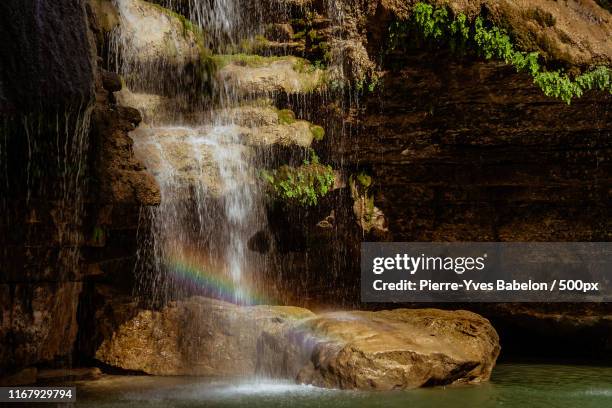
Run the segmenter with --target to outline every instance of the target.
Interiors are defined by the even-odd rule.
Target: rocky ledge
[[[458,383],[476,383],[488,380],[500,350],[498,335],[489,321],[472,312],[429,309],[412,310],[404,309],[375,312],[335,312],[316,315],[308,310],[294,307],[272,306],[239,307],[232,304],[200,297],[193,297],[186,300],[172,303],[160,311],[140,310],[130,319],[119,319],[115,316],[101,317],[100,322],[125,321],[109,331],[96,353],[97,360],[115,367],[159,375],[243,376],[256,374],[293,379],[299,382],[328,388],[389,390]],[[114,314],[129,313],[127,309],[115,308]]]

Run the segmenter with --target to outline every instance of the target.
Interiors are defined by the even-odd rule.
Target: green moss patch
[[[362,171],[355,176],[356,179],[362,187],[366,190],[372,185],[372,177],[366,173]]]
[[[315,141],[321,141],[323,140],[325,135],[325,131],[323,127],[316,125],[311,125],[310,127],[310,131]]]
[[[285,125],[289,125],[295,123],[296,121],[295,114],[292,110],[288,109],[282,109],[277,112],[279,124]]]
[[[285,60],[287,57],[266,57],[258,55],[252,54],[242,54],[233,54],[215,55],[212,57],[216,64],[219,69],[220,69],[230,64],[234,64],[242,66],[253,67],[251,68],[261,67],[265,66],[277,61]]]

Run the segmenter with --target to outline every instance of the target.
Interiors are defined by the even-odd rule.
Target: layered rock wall
[[[393,51],[388,45],[389,26],[394,20],[409,18],[413,2],[373,1],[355,3],[351,30],[368,51],[368,57],[378,63],[378,81],[373,90],[350,102],[338,100],[315,107],[313,115],[326,117],[329,137],[324,141],[329,159],[342,165],[349,175],[367,174],[372,208],[379,208],[385,216],[388,234],[359,233],[359,218],[345,208],[353,204],[346,190],[314,212],[274,213],[278,236],[290,261],[283,267],[302,280],[302,298],[315,304],[330,302],[359,303],[359,264],[345,260],[358,257],[360,240],[426,241],[607,241],[611,239],[610,209],[612,118],[612,97],[609,93],[592,91],[568,104],[544,95],[530,77],[505,64],[454,53],[437,43],[429,44],[421,38],[408,39]],[[593,2],[576,3],[526,2],[448,2],[451,8],[473,17],[480,14],[508,30],[519,47],[540,52],[542,63],[576,72],[609,62],[612,54],[609,34],[612,16]],[[470,305],[501,326],[501,336],[521,345],[507,348],[515,355],[561,355],[566,352],[549,346],[554,332],[565,337],[577,356],[610,355],[609,317],[612,305],[588,305],[579,309],[587,318],[583,321],[570,313],[574,306],[537,305],[520,307],[513,305],[492,306]],[[327,284],[322,284],[312,270],[324,270]],[[537,16],[549,16],[550,26],[543,27]],[[571,316],[572,324],[562,323],[562,315]],[[549,334],[543,333],[535,322],[541,322]],[[321,223],[332,213],[333,223]],[[583,346],[586,337],[593,348]]]
[[[277,265],[266,276],[294,302],[358,304],[358,249],[361,240],[432,241],[606,241],[611,238],[610,193],[612,122],[612,97],[592,91],[569,105],[543,95],[530,78],[501,63],[451,55],[447,50],[417,42],[390,53],[387,47],[388,27],[394,19],[407,17],[414,2],[388,0],[344,1],[333,8],[320,1],[267,1],[262,5],[278,12],[265,14],[264,41],[249,45],[249,51],[273,58],[217,56],[218,77],[234,83],[252,97],[274,93],[276,107],[292,109],[300,120],[285,124],[272,105],[256,110],[243,136],[251,145],[289,144],[291,129],[305,136],[299,146],[312,146],[341,170],[338,186],[314,208],[269,207],[268,217],[279,255]],[[133,315],[118,315],[110,328],[102,328],[91,318],[119,293],[132,293],[140,216],[160,201],[159,189],[142,164],[134,158],[132,138],[127,134],[141,122],[140,112],[116,102],[128,93],[118,77],[102,69],[109,49],[109,33],[118,23],[118,15],[107,0],[8,1],[0,5],[0,35],[13,40],[0,43],[0,112],[3,118],[0,139],[0,267],[0,344],[0,375],[29,365],[52,364],[69,356],[76,340],[79,353],[92,358],[99,345]],[[450,1],[450,7],[471,17],[481,13],[509,31],[519,46],[542,53],[543,62],[573,73],[610,62],[612,16],[593,1],[573,2]],[[553,332],[597,335],[597,350],[610,350],[608,306],[583,311],[590,318],[559,322],[559,310],[489,310],[492,316],[505,316],[502,325],[510,331],[521,327],[538,338],[537,323],[545,320]],[[176,102],[176,95],[163,87],[157,100],[172,106],[193,106],[191,98]],[[325,140],[314,140],[310,125],[302,119],[325,126]],[[200,91],[202,77],[196,76],[179,85]],[[298,56],[318,63],[318,68],[305,71]],[[355,187],[356,176],[364,172],[370,178],[366,186]],[[197,43],[188,49],[192,59],[203,58]],[[334,381],[316,375],[309,381],[330,384]],[[364,80],[380,78],[370,92]],[[151,94],[139,93],[140,101],[151,102]],[[259,125],[263,116],[272,118],[265,126]],[[320,360],[321,365],[335,366],[335,361]],[[377,228],[369,227],[374,214]]]
[[[117,282],[130,281],[136,249],[135,241],[140,206],[159,203],[159,192],[155,183],[134,158],[128,133],[140,120],[138,111],[116,107],[110,91],[121,87],[120,81],[102,70],[99,65],[96,39],[99,28],[86,2],[75,0],[55,1],[7,1],[0,6],[2,36],[7,39],[0,46],[2,60],[0,90],[1,137],[0,160],[1,173],[0,224],[0,302],[2,310],[0,321],[0,376],[26,366],[48,364],[61,364],[70,361],[79,328],[79,317],[88,298],[91,281],[104,276]]]

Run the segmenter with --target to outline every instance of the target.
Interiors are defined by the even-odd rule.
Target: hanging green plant
[[[261,171],[261,176],[269,185],[273,193],[277,198],[282,200],[291,204],[298,204],[307,207],[317,205],[320,198],[326,196],[332,188],[335,180],[334,172],[331,166],[321,164],[316,154],[312,151],[310,159],[305,159],[300,167],[294,167],[286,165],[274,170],[269,171],[265,170]]]
[[[398,21],[390,26],[390,50],[394,49],[402,39],[402,33],[415,28],[426,39],[446,44],[454,51],[470,49],[486,59],[494,59],[501,60],[514,66],[518,72],[527,72],[532,76],[535,84],[541,88],[545,95],[558,98],[569,104],[573,98],[582,96],[586,91],[596,89],[612,93],[612,70],[606,66],[601,66],[577,76],[572,79],[562,70],[546,71],[539,63],[539,54],[535,52],[525,52],[516,50],[509,36],[505,30],[487,23],[482,17],[478,16],[473,22],[469,22],[466,15],[459,13],[453,16],[451,12],[445,7],[437,7],[423,2],[419,2],[414,5],[412,16],[409,21]]]

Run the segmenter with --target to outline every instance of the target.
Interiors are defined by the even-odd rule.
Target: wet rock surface
[[[313,316],[310,311],[296,307],[268,306],[241,307],[220,301],[199,297],[193,297],[186,300],[173,303],[159,311],[144,310],[136,313],[133,318],[127,320],[116,329],[106,323],[124,319],[117,317],[100,316],[100,328],[107,328],[107,336],[95,353],[96,359],[111,366],[158,375],[246,376],[254,374],[258,363],[257,340],[263,331],[274,333],[298,320]],[[115,311],[120,315],[130,308],[124,309]]]
[[[275,376],[324,387],[352,389],[398,389],[441,384],[481,382],[488,380],[499,351],[498,337],[490,323],[476,314],[464,311],[442,311],[433,309],[411,310],[404,309],[376,312],[339,312],[316,315],[306,309],[275,306],[240,307],[206,298],[194,297],[170,305],[160,311],[142,310],[107,336],[96,352],[96,359],[113,366],[158,375],[251,375],[256,373]]]
[[[162,7],[146,1],[138,0],[121,0],[117,2],[122,32],[122,40],[127,42],[124,46],[131,51],[125,55],[133,59],[131,63],[144,65],[154,64],[184,65],[200,58],[199,40],[194,29],[190,29],[178,15]]]
[[[88,35],[87,16],[82,3],[69,0],[47,0],[34,2],[30,1],[8,0],[0,3],[0,34],[2,38],[11,39],[0,43],[0,56],[3,62],[0,68],[0,113],[13,113],[40,112],[46,109],[49,113],[86,104],[93,96],[93,82],[95,66],[92,60],[92,53],[90,39]]]
[[[380,94],[368,99],[356,143],[348,144],[346,154],[369,169],[379,188],[375,201],[389,219],[389,228],[396,241],[486,240],[491,241],[607,241],[610,237],[610,208],[608,204],[611,168],[599,158],[610,156],[612,127],[611,98],[607,95],[591,93],[569,105],[544,96],[531,82],[530,78],[515,73],[513,69],[497,63],[457,62],[442,55],[435,57],[416,52],[402,57],[405,69],[387,72]]]
[[[239,92],[254,95],[268,95],[274,92],[297,93],[310,92],[321,88],[324,84],[324,75],[323,71],[314,67],[307,61],[294,57],[275,57],[267,58],[263,57],[251,58],[245,58],[231,56],[220,56],[224,60],[219,64],[222,65],[217,74],[220,81],[229,84]]]
[[[103,48],[95,34],[100,25],[84,2],[51,2],[4,2],[2,17],[14,20],[2,25],[2,30],[13,30],[6,38],[12,38],[1,51],[3,58],[2,75],[10,75],[10,79],[2,78],[2,94],[10,103],[10,111],[1,110],[3,148],[0,159],[4,170],[1,177],[0,265],[0,306],[2,313],[0,320],[0,375],[12,374],[27,366],[61,364],[70,357],[82,323],[79,319],[81,300],[88,297],[91,285],[85,282],[123,268],[132,269],[135,256],[135,240],[140,205],[156,205],[159,201],[159,191],[153,179],[133,157],[132,142],[127,133],[142,120],[137,110],[116,105],[111,93],[122,86],[118,75],[102,69],[96,53]]]
[[[325,387],[349,389],[373,389],[386,390],[459,383],[475,383],[488,380],[500,350],[497,333],[486,319],[468,311],[444,311],[433,309],[398,309],[378,312],[340,312],[326,313],[303,321],[286,333],[284,338],[266,335],[262,338],[263,361],[269,360],[273,362],[269,367],[273,374],[295,378],[300,382]]]
[[[48,361],[60,356],[69,354],[77,334],[78,326],[76,316],[79,296],[83,285],[79,282],[41,283],[23,283],[15,285],[0,284],[0,306],[4,312],[0,327],[0,342],[2,346],[0,353],[1,362],[4,367],[22,367],[31,365],[41,361]]]

